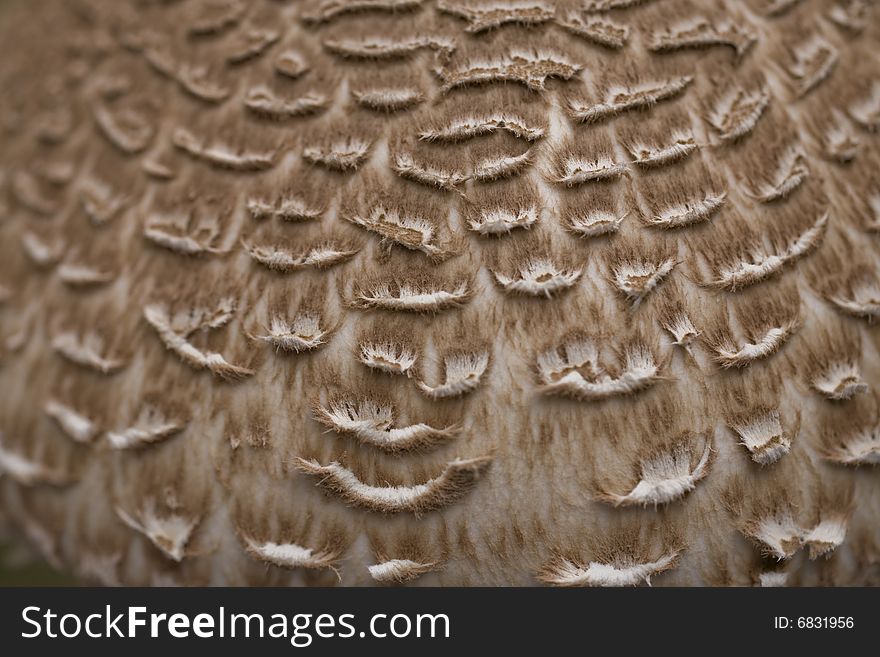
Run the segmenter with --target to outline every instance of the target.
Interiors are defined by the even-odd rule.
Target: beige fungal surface
[[[0,515],[0,530],[84,581],[106,584],[321,585],[779,586],[880,584],[880,114],[880,3],[807,0],[258,0],[208,1],[8,0],[0,4]]]

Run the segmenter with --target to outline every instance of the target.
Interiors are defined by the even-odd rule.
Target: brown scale
[[[745,372],[717,373],[720,385],[717,395],[717,403],[723,410],[723,420],[725,424],[724,439],[733,441],[742,468],[768,467],[788,457],[793,445],[802,440],[801,425],[801,412],[798,408],[790,411],[784,403],[784,388],[776,377],[785,366],[777,365]],[[754,464],[745,464],[746,454]]]
[[[765,211],[760,223],[748,219],[740,212],[729,211],[714,222],[711,234],[687,235],[686,240],[695,256],[689,263],[698,281],[704,285],[733,292],[776,278],[797,267],[800,261],[810,257],[822,244],[831,218],[827,206],[827,200],[819,188],[806,188],[789,202]]]
[[[632,185],[641,198],[641,208],[637,215],[642,223],[654,230],[666,232],[670,234],[703,235],[711,233],[713,223],[725,212],[728,205],[736,203],[737,199],[733,194],[728,181],[722,176],[717,174],[700,156],[696,155],[669,167],[652,169],[639,175]]]
[[[818,89],[832,79],[839,63],[840,51],[833,41],[834,31],[814,15],[798,15],[786,23],[786,30],[776,41],[770,49],[768,56],[774,68],[779,72],[788,92],[788,97],[792,102],[804,97]]]
[[[801,300],[796,288],[789,283],[782,283],[772,291],[754,288],[741,293],[731,300],[725,299],[721,310],[702,323],[702,342],[709,352],[714,363],[720,368],[742,368],[772,357],[796,337],[802,322]]]
[[[330,23],[337,20],[348,21],[356,20],[363,15],[378,14],[418,12],[423,6],[424,0],[357,0],[343,4],[330,0],[312,0],[307,6],[303,7],[299,13],[300,18],[306,25]]]
[[[847,231],[841,226],[829,235],[828,244],[818,255],[807,271],[807,279],[814,290],[840,315],[863,320],[868,325],[872,324],[880,311],[880,283],[876,266],[869,256],[860,254],[855,246],[858,240],[870,241],[871,236],[854,236],[851,231]]]
[[[857,326],[849,319],[831,316],[824,321],[815,321],[810,325],[804,327],[798,348],[791,350],[786,354],[801,386],[813,395],[817,395],[827,403],[845,404],[856,396],[868,392],[871,387],[862,377],[860,365],[861,343],[862,338]]]
[[[213,540],[199,531],[199,526],[208,522],[211,512],[212,482],[207,477],[197,477],[185,475],[187,461],[199,457],[191,447],[187,449],[186,443],[195,439],[189,434],[186,439],[169,442],[135,455],[122,453],[116,455],[112,467],[117,481],[126,480],[126,487],[112,486],[109,492],[115,512],[121,522],[151,545],[147,551],[155,561],[184,563],[189,560],[203,561],[197,557],[207,556],[216,548]]]
[[[520,38],[516,30],[487,32],[476,45],[472,40],[462,43],[451,58],[436,70],[443,93],[455,93],[460,89],[472,86],[482,86],[503,83],[516,83],[534,92],[539,92],[562,85],[577,84],[577,76],[583,68],[582,62],[554,43],[547,33],[537,33],[530,50],[522,50]]]
[[[502,239],[514,232],[536,229],[544,222],[549,220],[549,213],[535,185],[527,179],[514,179],[476,188],[471,192],[460,216],[463,227],[476,236],[491,239],[495,238]]]
[[[637,113],[623,113],[615,125],[615,135],[618,143],[624,148],[639,171],[646,173],[666,167],[679,167],[681,162],[699,153],[699,149],[705,145],[699,143],[699,138],[694,134],[693,121],[684,103],[660,103],[651,110],[656,119],[650,122],[640,121]]]
[[[350,89],[350,105],[353,111],[393,116],[406,113],[420,106],[428,100],[431,78],[426,73],[407,64],[395,64],[374,72],[367,76],[357,76],[349,79]]]
[[[331,205],[337,189],[341,187],[341,182],[335,174],[323,171],[301,163],[291,170],[280,169],[261,176],[250,185],[245,198],[245,209],[251,221],[244,224],[278,223],[273,230],[299,233],[315,224],[321,227],[325,224],[326,213]]]
[[[681,52],[722,50],[733,55],[735,66],[748,52],[759,38],[755,28],[742,12],[733,5],[726,2],[709,11],[701,3],[688,0],[678,0],[663,7],[652,7],[640,15],[636,25],[640,28],[644,27],[645,45],[649,51],[665,56]]]
[[[550,226],[544,225],[532,230],[509,235],[506,239],[489,242],[483,248],[483,261],[494,283],[506,298],[515,299],[521,297],[550,298],[576,290],[587,266],[587,258],[569,236],[556,234]]]
[[[554,550],[556,554],[545,563],[536,575],[539,580],[558,586],[592,586],[609,585],[601,575],[585,580],[571,570],[587,570],[592,563],[607,565],[618,571],[626,572],[630,569],[645,564],[645,571],[636,570],[626,577],[626,585],[633,585],[649,581],[651,576],[664,572],[673,566],[684,546],[679,531],[670,524],[657,522],[642,526],[633,519],[620,519],[616,522],[609,522],[606,526],[579,545],[560,545]]]
[[[635,211],[634,204],[628,194],[620,194],[623,182],[617,184],[585,186],[559,189],[559,200],[555,212],[562,227],[574,236],[588,243],[595,241],[602,243],[614,240],[624,223],[630,221]]]
[[[341,518],[319,517],[312,513],[292,512],[285,501],[286,495],[283,486],[276,486],[264,491],[249,490],[239,478],[233,485],[231,512],[237,538],[243,552],[241,561],[261,565],[279,579],[302,579],[313,584],[333,585],[339,582],[340,559],[352,541],[351,531],[345,527]],[[311,552],[305,554],[295,550],[286,555],[282,551],[270,549],[267,544],[278,546],[295,545]],[[250,575],[257,581],[257,573]]]
[[[619,295],[626,308],[634,311],[644,303],[650,302],[655,291],[659,290],[670,280],[676,276],[679,263],[674,242],[668,239],[658,238],[650,238],[643,231],[622,236],[611,243],[606,252],[604,267],[604,273],[609,286]]]
[[[447,559],[450,548],[446,528],[441,525],[434,535],[427,536],[423,533],[399,532],[391,532],[378,528],[370,531],[370,542],[376,561],[370,568],[370,574],[376,582],[384,584],[402,584],[416,580],[422,583],[429,579],[431,573],[442,569]]]
[[[594,183],[609,183],[628,175],[628,165],[616,151],[610,135],[604,131],[598,130],[587,134],[577,134],[553,152],[550,158],[549,166],[545,166],[543,173],[547,181],[559,186],[570,187]]]
[[[390,253],[392,249],[425,257],[428,262],[436,264],[455,258],[463,249],[461,233],[449,225],[449,212],[438,197],[422,187],[407,182],[394,180],[388,181],[377,175],[366,175],[349,184],[339,211],[340,218],[356,226],[365,234],[370,234],[380,238],[379,248]]]

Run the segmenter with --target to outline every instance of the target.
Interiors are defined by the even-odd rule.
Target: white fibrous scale
[[[593,561],[584,566],[565,559],[548,567],[541,576],[542,580],[554,585],[571,587],[584,586],[595,586],[612,587],[635,586],[644,582],[650,584],[651,577],[672,567],[677,559],[678,553],[672,552],[652,561],[640,562],[633,559],[622,559],[614,563],[604,563]]]

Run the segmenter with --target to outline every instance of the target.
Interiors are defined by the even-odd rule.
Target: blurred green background
[[[57,571],[44,561],[35,558],[34,555],[20,547],[0,543],[0,586],[78,586],[82,583]],[[0,0],[1,7],[5,0]]]

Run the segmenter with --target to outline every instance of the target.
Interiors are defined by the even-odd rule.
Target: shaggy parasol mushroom
[[[121,0],[6,0],[0,6],[0,508],[6,535],[24,540],[61,570],[104,584],[212,584],[655,585],[880,584],[880,358],[878,354],[880,190],[880,9],[871,1],[685,0]]]

